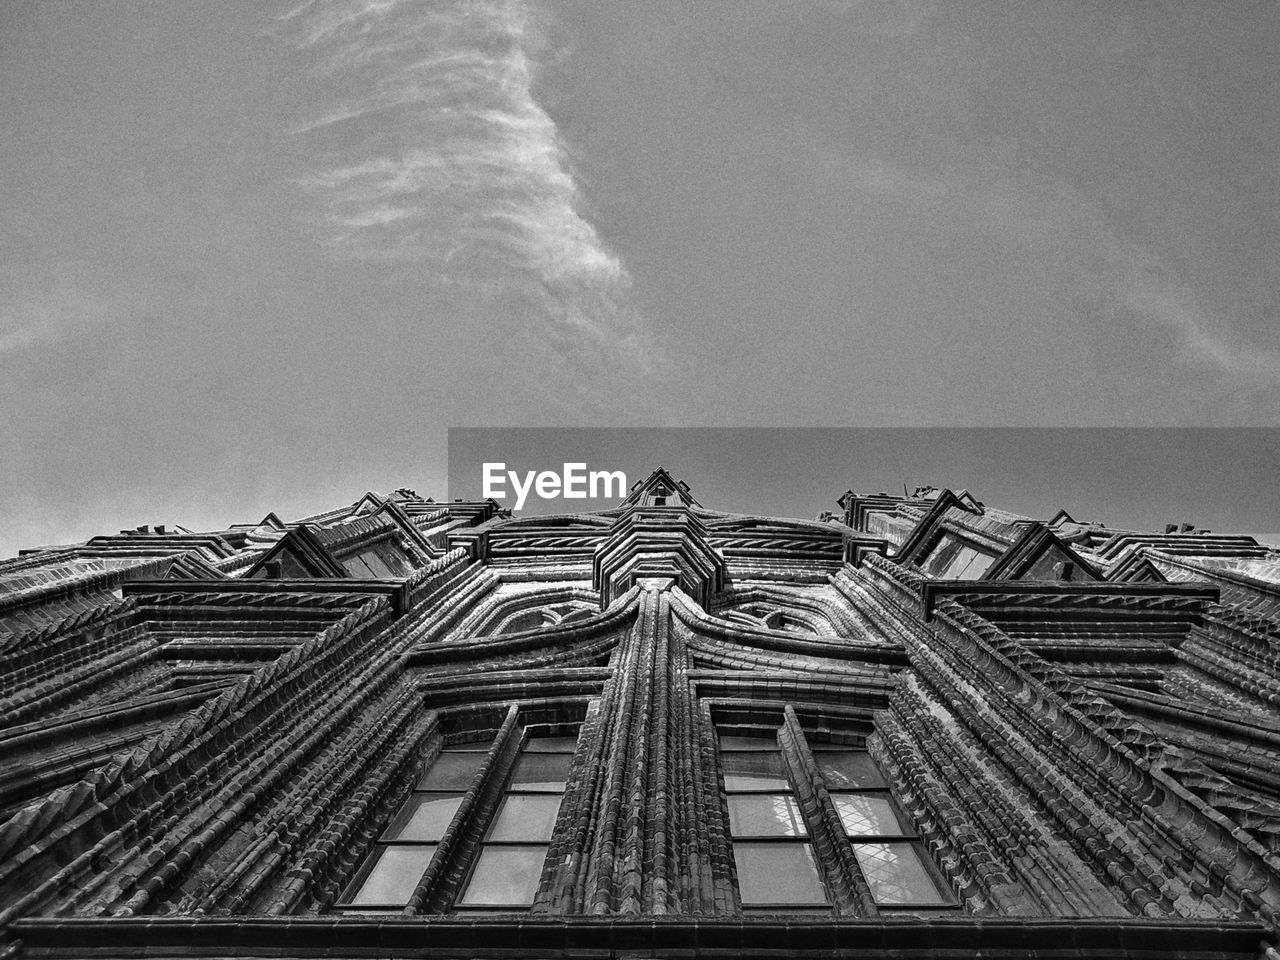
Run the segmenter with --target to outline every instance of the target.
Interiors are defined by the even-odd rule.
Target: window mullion
[[[766,750],[737,737],[729,739],[720,753],[724,803],[729,819],[729,836],[737,871],[739,903],[744,912],[784,911],[829,912],[830,908],[807,824],[783,764],[781,750],[776,741]],[[790,887],[778,883],[779,878],[789,878]]]
[[[495,795],[506,776],[520,746],[521,734],[516,706],[512,705],[482,762],[481,770],[470,786],[428,869],[420,881],[406,908],[406,913],[438,912],[447,907],[454,895],[458,863],[474,861],[478,836],[492,820]]]
[[[784,719],[779,738],[792,780],[808,822],[819,864],[822,869],[838,913],[859,916],[875,916],[878,911],[847,842],[806,737],[792,706],[788,704],[784,709]]]
[[[547,749],[534,739],[525,742],[510,764],[484,830],[475,846],[469,870],[457,894],[454,909],[463,912],[516,912],[528,910],[535,899],[563,800],[574,751],[561,749]],[[565,746],[566,737],[546,738],[556,746]],[[538,836],[520,835],[529,830],[546,834]]]

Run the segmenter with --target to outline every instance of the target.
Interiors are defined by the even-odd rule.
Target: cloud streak
[[[1175,283],[1146,277],[1136,272],[1130,276],[1122,294],[1126,306],[1137,314],[1167,325],[1179,335],[1189,355],[1202,364],[1218,368],[1233,375],[1280,382],[1280,352],[1241,346],[1212,332],[1214,325],[1190,296],[1177,290]]]
[[[1062,180],[1032,185],[1000,184],[974,190],[975,204],[983,216],[1040,258],[1070,267],[1080,288],[1093,290],[1130,319],[1162,326],[1173,332],[1187,360],[1234,376],[1262,382],[1280,382],[1280,352],[1241,344],[1225,319],[1206,310],[1196,292],[1154,243],[1130,235],[1086,192]]]
[[[19,355],[32,348],[62,340],[92,326],[118,323],[126,313],[118,298],[105,293],[88,272],[74,264],[58,264],[61,276],[46,284],[10,282],[8,278],[0,278],[0,360]]]
[[[492,298],[511,298],[564,347],[587,346],[643,365],[653,347],[629,300],[630,277],[621,261],[581,212],[581,194],[555,123],[533,95],[541,44],[538,26],[526,6],[513,0],[312,0],[280,18],[289,42],[316,57],[320,76],[343,90],[333,109],[293,132],[314,139],[326,162],[298,180],[315,201],[322,238],[337,256],[356,260],[421,265],[438,281]]]

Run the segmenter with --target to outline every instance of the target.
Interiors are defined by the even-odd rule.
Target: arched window
[[[515,614],[501,624],[496,632],[500,634],[509,634],[522,632],[553,624],[555,619],[550,613],[541,609],[534,609]]]
[[[780,630],[813,635],[817,633],[814,627],[808,622],[793,614],[778,610],[774,610],[763,619],[766,626],[774,630]]]

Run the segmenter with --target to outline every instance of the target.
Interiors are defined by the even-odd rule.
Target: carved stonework
[[[1280,580],[1276,554],[1244,536],[1106,530],[1059,513],[1045,521],[1008,514],[965,493],[924,486],[908,496],[843,494],[838,513],[813,522],[719,513],[701,506],[687,485],[659,468],[611,511],[515,519],[490,501],[439,503],[402,488],[289,524],[276,516],[207,533],[145,527],[0,563],[0,957],[266,956],[809,957],[1272,957],[1280,905]]]

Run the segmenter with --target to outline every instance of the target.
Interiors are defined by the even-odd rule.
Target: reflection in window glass
[[[950,902],[941,893],[931,874],[922,861],[916,845],[908,841],[890,842],[871,842],[855,842],[854,850],[876,903],[884,906],[907,905],[938,905]]]
[[[519,758],[511,778],[510,789],[546,792],[560,792],[564,790],[570,768],[571,756],[567,754],[533,754],[527,752]]]
[[[923,847],[915,837],[911,822],[899,810],[885,781],[867,751],[816,751],[815,757],[825,779],[834,808],[852,845],[857,861],[877,905],[887,908],[904,907],[944,907],[953,905],[949,891],[933,870]]]
[[[980,578],[996,559],[994,555],[979,549],[967,541],[951,536],[946,536],[934,547],[920,564],[921,569],[926,573],[939,579],[951,579],[971,580]]]
[[[893,836],[902,835],[904,831],[891,802],[887,796],[872,794],[832,794],[831,798],[840,817],[847,835],[874,835]]]
[[[793,913],[806,909],[829,914],[828,899],[811,845],[799,838],[808,837],[808,828],[786,773],[775,730],[758,738],[723,736],[719,738],[729,828],[738,879],[739,899],[744,910],[784,909]]]
[[[793,796],[786,794],[742,794],[727,796],[731,832],[733,836],[803,836],[807,834],[798,803]]]
[[[820,772],[829,790],[883,788],[888,786],[882,775],[866,751],[823,751],[813,753]]]
[[[439,753],[388,826],[368,860],[363,874],[343,901],[351,906],[403,907],[431,863],[439,841],[443,839],[459,810],[464,798],[463,791],[470,787],[484,764],[489,746],[488,741],[465,744],[469,752],[450,747]]]
[[[826,902],[826,897],[810,845],[806,843],[756,843],[734,840],[733,849],[741,899],[743,905],[764,904],[812,904]]]
[[[437,841],[441,839],[462,801],[461,795],[443,796],[428,794],[414,794],[393,821],[383,839],[389,841]]]
[[[550,840],[562,798],[558,795],[528,795],[512,794],[504,798],[488,839],[495,841],[521,841]]]
[[[470,787],[485,758],[485,753],[467,752],[444,750],[437,758],[418,784],[418,790],[450,790],[465,791]]]
[[[765,753],[730,753],[722,755],[722,764],[726,790],[750,790],[789,789],[789,782],[785,776],[780,753]]]
[[[482,848],[477,864],[460,903],[470,905],[526,907],[532,904],[539,882],[547,850],[546,845],[526,846],[509,846],[488,844]]]
[[[525,741],[462,895],[454,905],[458,911],[486,912],[524,910],[533,904],[541,878],[541,873],[558,816],[577,740],[571,737],[531,737]]]
[[[355,904],[386,904],[403,905],[407,902],[435,852],[436,845],[425,845],[385,846],[380,848],[378,858],[366,876],[359,890],[351,902]]]

